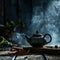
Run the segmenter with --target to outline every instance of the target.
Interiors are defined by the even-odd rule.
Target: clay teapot
[[[43,45],[50,43],[52,40],[52,38],[50,34],[48,34],[42,35],[38,33],[40,32],[36,31],[36,34],[33,34],[32,37],[30,37],[26,35],[25,36],[28,42],[34,47],[43,47]],[[45,38],[47,37],[45,36],[49,36],[50,40],[47,42]]]

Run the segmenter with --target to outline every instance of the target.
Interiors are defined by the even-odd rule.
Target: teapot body
[[[35,35],[34,33],[32,37],[24,36],[26,37],[28,42],[34,47],[44,47],[42,46],[51,42],[52,38],[50,34],[47,34],[43,35],[39,34],[38,30]],[[45,39],[46,36],[49,36],[50,38],[51,39],[47,42]]]
[[[46,44],[46,40],[44,38],[40,38],[34,37],[32,38],[30,38],[30,44],[34,47],[41,47]]]

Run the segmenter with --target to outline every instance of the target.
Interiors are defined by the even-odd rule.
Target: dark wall
[[[19,9],[20,12],[19,13],[20,18],[29,25],[31,23],[32,15],[32,0],[20,0],[19,5],[20,8]]]
[[[28,25],[31,20],[32,16],[32,0],[27,1],[29,0],[18,0],[18,4],[19,6],[18,7],[18,11],[19,11],[17,14],[17,1],[16,3],[17,0],[5,0],[6,4],[5,2],[6,6],[5,9],[6,7],[6,15],[5,13],[6,17],[6,20],[11,19],[9,20],[13,20],[17,22],[17,21],[22,20],[25,22],[27,21],[28,23]],[[2,10],[2,0],[0,0],[0,8],[1,6],[0,11],[1,12]],[[2,15],[0,12],[0,20],[2,18],[1,15]],[[18,20],[17,15],[18,14],[19,18]],[[3,18],[1,21],[2,23]]]
[[[0,23],[4,24],[3,23],[3,19],[2,14],[2,0],[0,0]]]

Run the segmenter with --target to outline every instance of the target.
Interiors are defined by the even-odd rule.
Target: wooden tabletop
[[[51,55],[56,55],[60,56],[60,48],[46,48],[34,47],[26,47],[22,48],[18,47],[14,47],[15,51],[0,51],[0,55],[27,55],[36,54],[40,54],[38,55],[42,54]]]
[[[23,50],[28,54],[41,54],[54,55],[60,55],[60,48],[51,47],[45,48],[47,47],[42,48],[38,47],[24,47]],[[15,47],[15,49],[20,50],[20,48],[19,47]],[[18,52],[19,52],[19,51],[18,50]]]

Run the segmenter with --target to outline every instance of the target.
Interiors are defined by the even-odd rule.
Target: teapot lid
[[[35,34],[34,33],[32,37],[41,37],[43,35],[38,33],[40,32],[37,30]]]

